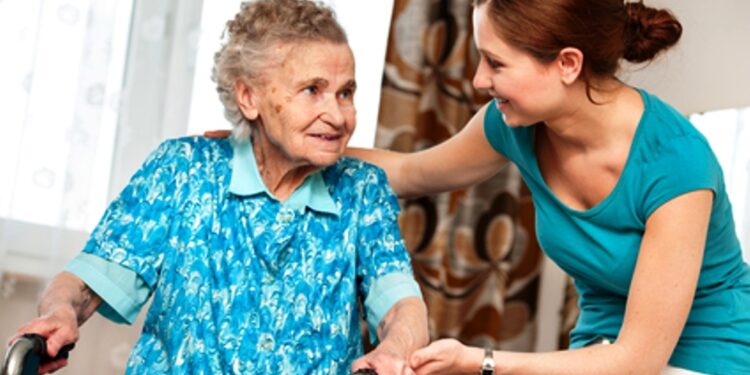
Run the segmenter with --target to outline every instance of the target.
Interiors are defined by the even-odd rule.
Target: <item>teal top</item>
[[[580,347],[598,337],[616,340],[623,321],[627,295],[647,220],[654,211],[667,201],[691,191],[706,189],[715,193],[701,270],[694,301],[686,324],[669,362],[673,366],[710,374],[750,374],[750,268],[744,263],[720,166],[707,141],[685,117],[653,95],[640,90],[645,107],[633,140],[628,158],[618,181],[608,196],[593,208],[583,211],[572,209],[558,200],[543,180],[533,147],[535,126],[510,128],[506,125],[497,107],[489,103],[485,116],[484,129],[491,146],[516,164],[532,194],[536,213],[537,238],[545,253],[573,278],[579,297],[580,316],[571,334],[571,348]]]
[[[98,311],[116,322],[132,323],[148,299],[152,300],[141,337],[131,353],[126,373],[281,373],[348,374],[352,362],[363,353],[359,316],[365,316],[373,338],[377,324],[395,303],[409,296],[422,297],[411,272],[410,260],[397,227],[398,201],[388,186],[383,170],[348,157],[310,176],[283,204],[270,194],[259,176],[251,144],[194,137],[167,141],[155,150],[106,212],[81,254],[67,265],[66,270],[77,275],[104,300]],[[364,311],[360,311],[358,299],[362,300]]]

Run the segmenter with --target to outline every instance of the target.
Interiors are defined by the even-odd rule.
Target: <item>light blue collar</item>
[[[267,189],[263,182],[259,173],[251,141],[241,142],[232,140],[234,154],[231,162],[232,172],[229,190],[233,194],[241,196],[248,196],[260,193],[264,193],[271,197],[276,199]],[[315,211],[328,213],[339,216],[340,212],[329,192],[322,176],[322,172],[318,171],[306,178],[302,184],[291,195],[284,205],[301,212],[307,207]]]

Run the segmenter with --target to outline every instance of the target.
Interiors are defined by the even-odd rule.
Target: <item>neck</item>
[[[303,183],[306,177],[316,172],[318,168],[308,164],[296,163],[292,160],[275,145],[271,143],[262,131],[254,129],[253,134],[253,149],[259,173],[264,184],[272,195],[283,202]]]
[[[599,104],[595,104],[590,101],[586,94],[585,86],[582,82],[573,89],[575,93],[561,114],[545,122],[545,133],[552,145],[586,152],[605,149],[627,140],[629,145],[643,111],[643,104],[639,93],[630,87],[616,80],[612,80],[599,86],[601,90],[591,90],[592,99]]]

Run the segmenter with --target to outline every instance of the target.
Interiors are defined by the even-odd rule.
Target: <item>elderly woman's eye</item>
[[[350,99],[353,97],[354,93],[354,91],[350,89],[348,89],[341,91],[339,94],[340,98],[345,99]]]

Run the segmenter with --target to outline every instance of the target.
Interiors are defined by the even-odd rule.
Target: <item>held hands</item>
[[[376,371],[378,375],[391,374],[419,375],[432,374],[478,374],[483,354],[481,349],[466,346],[454,339],[443,339],[436,341],[425,347],[414,352],[410,357],[407,363],[401,355],[377,348],[363,357],[354,362],[352,366],[353,371],[366,368],[370,368]]]
[[[39,317],[20,327],[13,338],[8,343],[8,345],[26,333],[36,333],[46,338],[47,354],[51,357],[55,357],[63,346],[76,342],[79,336],[77,316],[72,307],[68,306],[63,306],[54,310],[50,313]],[[41,374],[54,372],[68,364],[67,359],[62,358],[42,365],[39,369],[39,373]]]
[[[430,374],[478,374],[481,364],[482,354],[481,349],[468,347],[453,339],[442,339],[436,341],[425,347],[416,351],[412,354],[409,362],[412,369],[417,375]]]
[[[407,360],[403,354],[393,352],[381,346],[376,347],[376,348],[364,356],[355,361],[352,365],[352,372],[363,369],[372,369],[379,375],[414,375],[415,373],[409,366]]]

